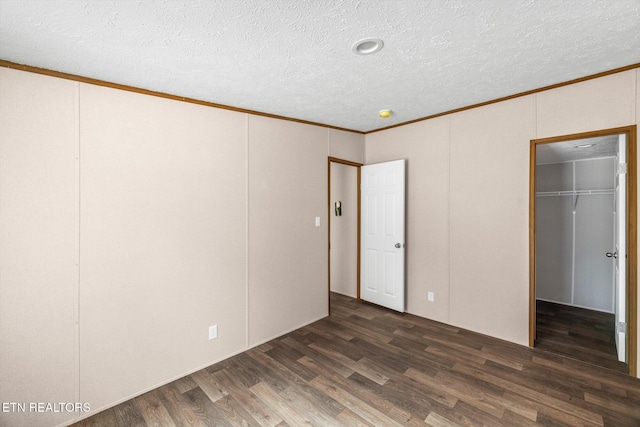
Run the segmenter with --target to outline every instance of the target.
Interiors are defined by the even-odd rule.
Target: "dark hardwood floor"
[[[640,426],[640,380],[621,373],[543,351],[513,344],[407,314],[401,314],[333,294],[331,316],[83,420],[77,426],[325,426],[544,426]]]
[[[536,329],[537,335],[535,345],[538,349],[550,351],[600,366],[628,374],[628,366],[617,360],[617,355],[615,339],[615,316],[611,314],[538,300],[536,304]]]

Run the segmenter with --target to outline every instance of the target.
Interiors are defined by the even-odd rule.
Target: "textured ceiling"
[[[104,1],[0,0],[0,59],[166,93],[360,131],[368,131],[633,64],[640,63],[640,0],[255,0],[154,0]],[[374,55],[362,56],[352,53],[351,44],[364,37],[378,37],[384,41],[384,48]],[[380,109],[393,109],[393,115],[384,121],[376,115]]]
[[[536,146],[536,164],[543,164],[564,162],[616,156],[618,149],[618,135],[611,135],[609,136],[604,136],[545,144],[540,144]],[[580,148],[579,145],[584,145],[586,144],[594,144],[590,147]]]

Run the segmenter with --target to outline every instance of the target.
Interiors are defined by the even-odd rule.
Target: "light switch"
[[[320,227],[320,217],[315,217],[315,225],[316,227]]]

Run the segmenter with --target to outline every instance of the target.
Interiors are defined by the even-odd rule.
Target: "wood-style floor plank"
[[[536,330],[537,334],[535,347],[541,349],[568,356],[617,371],[628,373],[628,366],[618,361],[615,340],[615,318],[614,314],[607,313],[539,300],[536,303]]]
[[[532,349],[407,314],[402,314],[333,293],[331,316],[78,422],[76,426],[249,426],[296,427],[302,425],[327,426],[410,426],[420,427],[545,426],[640,427],[640,380],[616,371],[538,349]],[[580,333],[595,340],[602,340],[601,331]],[[565,335],[578,334],[573,326]]]
[[[158,395],[158,390],[149,392],[135,398],[134,401],[148,426],[153,427],[159,426],[176,427],[175,423],[171,417],[165,405],[161,401]]]

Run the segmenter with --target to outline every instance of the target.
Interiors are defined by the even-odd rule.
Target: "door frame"
[[[627,138],[627,222],[626,226],[628,259],[627,266],[627,358],[630,376],[637,377],[637,260],[638,255],[637,250],[637,153],[636,149],[637,139],[637,125],[630,126],[545,138],[530,140],[530,147],[529,212],[529,345],[532,349],[535,345],[536,331],[536,291],[535,258],[536,250],[535,241],[536,233],[535,229],[536,177],[536,148],[539,144],[543,144],[610,135],[626,134]]]
[[[357,177],[357,237],[357,252],[356,279],[357,291],[356,289],[357,301],[361,301],[360,292],[360,279],[361,273],[360,269],[361,229],[361,168],[363,164],[329,156],[327,164],[328,172],[327,204],[328,214],[328,241],[327,251],[328,255],[328,313],[331,314],[331,306],[330,302],[331,296],[331,245],[331,215],[332,211],[331,202],[331,163],[336,163],[349,166],[356,167]]]

